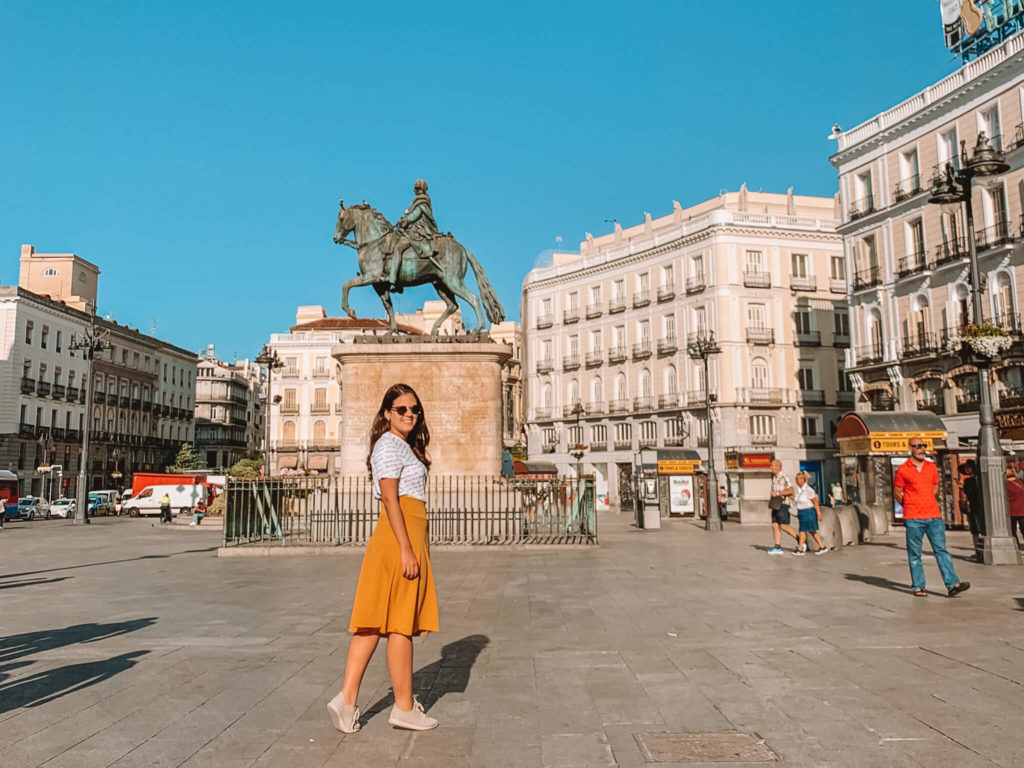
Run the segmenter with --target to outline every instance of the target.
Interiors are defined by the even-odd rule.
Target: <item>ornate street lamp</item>
[[[1015,540],[1010,532],[1005,476],[1005,461],[995,426],[990,376],[992,360],[979,354],[976,361],[979,377],[979,435],[977,449],[985,523],[982,554],[985,564],[1020,564],[1020,559]],[[999,181],[998,177],[1009,169],[1002,152],[996,150],[984,132],[980,132],[972,157],[968,157],[965,141],[961,141],[960,167],[956,169],[950,161],[933,179],[929,202],[939,204],[945,214],[958,214],[962,205],[965,209],[966,233],[972,294],[972,320],[977,324],[983,322],[982,290],[975,238],[972,199],[972,182],[976,178],[983,187]]]
[[[571,447],[570,454],[576,461],[576,476],[578,481],[582,474],[582,459],[586,451],[586,446],[582,441],[582,434],[580,430],[580,418],[585,412],[585,408],[578,400],[570,413],[575,416],[575,434],[581,439]]]
[[[705,409],[708,440],[708,464],[707,485],[708,511],[705,528],[709,531],[721,531],[723,526],[718,498],[718,486],[714,460],[714,445],[711,407],[714,397],[710,391],[709,358],[713,355],[721,352],[714,333],[700,329],[688,342],[687,349],[690,359],[702,359],[704,368]]]
[[[264,416],[266,423],[265,454],[264,463],[264,477],[270,477],[270,458],[271,454],[270,439],[270,416],[272,400],[272,372],[283,367],[284,363],[277,354],[276,350],[272,350],[265,344],[260,353],[255,359],[255,364],[267,367],[267,386],[266,409]]]
[[[88,332],[80,335],[74,333],[68,346],[69,350],[81,350],[86,364],[86,371],[83,383],[85,390],[85,416],[83,425],[79,476],[76,491],[76,508],[73,524],[90,524],[87,507],[88,501],[88,470],[90,427],[92,418],[93,396],[92,363],[96,352],[104,352],[108,347],[106,341],[97,335],[94,320]]]

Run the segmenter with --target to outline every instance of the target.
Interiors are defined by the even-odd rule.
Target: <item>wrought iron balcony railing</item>
[[[617,438],[614,442],[614,446],[615,450],[632,450],[632,440],[630,439],[621,440]]]
[[[630,401],[626,399],[616,399],[611,401],[610,400],[608,411],[612,414],[629,412]]]
[[[837,348],[848,348],[851,342],[849,334],[838,333],[834,333],[833,338],[833,346]]]
[[[877,286],[882,284],[882,273],[880,267],[870,267],[854,274],[854,290],[862,290]]]
[[[670,409],[677,408],[680,403],[680,397],[678,393],[667,393],[658,396],[658,409]]]
[[[831,293],[843,294],[847,294],[847,282],[845,278],[830,278],[829,287]]]
[[[879,363],[884,360],[884,346],[880,343],[861,346],[856,348],[856,362],[857,366]]]
[[[573,324],[578,322],[580,316],[578,307],[571,307],[563,311],[563,324]]]
[[[586,405],[587,415],[593,416],[603,415],[605,411],[605,403],[602,401],[591,401]]]
[[[679,347],[675,336],[668,336],[658,340],[657,350],[659,355],[666,355],[675,353]]]
[[[603,364],[604,356],[603,352],[599,349],[586,353],[585,362],[587,368],[599,367]]]
[[[706,287],[706,280],[703,272],[700,272],[686,279],[686,293],[689,294],[697,293],[703,291]]]
[[[764,288],[771,288],[771,276],[769,272],[753,271],[743,271],[743,284],[745,287]]]
[[[848,211],[848,217],[850,221],[857,219],[875,212],[875,203],[873,195],[867,195],[867,196],[851,202]]]
[[[1018,388],[1008,387],[999,393],[999,407],[1004,409],[1024,406],[1024,388]]]
[[[614,296],[609,303],[609,314],[619,313],[625,311],[626,307],[626,301],[624,296]]]
[[[980,251],[1012,243],[1014,238],[1009,222],[1005,221],[1000,221],[990,226],[975,230],[975,240],[976,248]]]
[[[931,333],[915,334],[902,341],[901,348],[901,357],[917,357],[935,354],[939,348],[935,335]]]
[[[816,389],[799,389],[797,392],[797,398],[799,403],[805,405],[825,405],[825,394],[824,390]]]
[[[544,329],[552,327],[553,323],[553,316],[549,313],[547,314],[538,315],[536,322],[536,329]]]
[[[641,290],[643,291],[638,291],[633,294],[632,305],[635,308],[647,306],[651,303],[650,292],[649,290]]]
[[[650,341],[643,341],[633,344],[633,359],[644,359],[650,357],[652,353],[652,349]]]
[[[790,288],[794,291],[815,291],[817,288],[816,279],[814,275],[799,276],[795,275],[790,275]]]
[[[653,397],[649,396],[635,397],[633,403],[633,407],[634,411],[649,411],[653,409]]]
[[[587,319],[595,319],[601,316],[603,312],[603,308],[601,302],[596,302],[587,305],[585,315]]]
[[[934,260],[934,264],[938,266],[963,259],[968,256],[968,250],[965,238],[961,237],[947,240],[937,244],[935,248]]]
[[[921,178],[920,174],[916,174],[901,180],[895,185],[893,193],[893,200],[898,203],[911,198],[919,194],[924,191],[921,185]]]
[[[969,392],[956,396],[956,407],[957,413],[970,413],[979,411],[979,397],[977,393]]]
[[[659,303],[671,300],[675,297],[676,293],[675,287],[672,285],[663,285],[659,287],[657,294],[657,299]]]
[[[922,250],[899,258],[897,265],[897,273],[898,277],[903,278],[929,270],[930,266],[926,259],[926,251]]]
[[[566,371],[575,370],[579,368],[581,363],[580,357],[577,353],[576,355],[568,355],[563,358],[563,364],[562,368]]]
[[[943,401],[940,399],[920,399],[916,401],[917,411],[929,411],[939,415],[945,414],[945,407]]]
[[[798,330],[795,335],[795,344],[798,346],[821,346],[821,330],[803,331]]]
[[[544,373],[552,371],[554,368],[554,361],[551,359],[542,359],[537,361],[536,367],[537,373]]]
[[[609,363],[620,363],[625,361],[627,357],[627,352],[625,347],[616,346],[608,350],[608,359]]]
[[[774,329],[757,327],[746,327],[746,339],[748,343],[760,345],[765,345],[774,344],[775,340]]]

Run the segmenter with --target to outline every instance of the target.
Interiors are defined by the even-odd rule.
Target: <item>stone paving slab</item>
[[[686,520],[671,520],[662,531],[637,532],[626,517],[607,514],[600,519],[601,547],[558,550],[445,549],[433,552],[443,631],[417,641],[415,689],[443,726],[429,733],[398,732],[386,723],[391,701],[383,651],[370,664],[362,690],[363,730],[349,736],[334,731],[323,707],[341,685],[358,557],[217,557],[221,534],[198,526],[186,536],[169,535],[149,520],[99,519],[86,528],[59,521],[9,524],[0,537],[0,768],[153,768],[333,767],[367,763],[380,766],[542,767],[683,765],[880,766],[1021,766],[1024,757],[1024,569],[968,563],[969,537],[956,531],[949,536],[959,575],[974,586],[961,598],[946,599],[933,562],[925,563],[932,591],[924,600],[910,595],[903,539],[896,534],[821,557],[767,556],[768,530],[731,526],[715,535]],[[686,734],[757,733],[779,758],[771,763],[646,763],[635,735],[646,732]]]

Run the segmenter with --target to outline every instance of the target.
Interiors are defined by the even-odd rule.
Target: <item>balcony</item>
[[[551,359],[542,359],[537,361],[536,368],[537,373],[544,373],[551,372],[554,368],[554,361]]]
[[[638,448],[652,448],[657,447],[657,437],[640,437],[638,440]]]
[[[826,444],[826,438],[824,434],[817,433],[815,434],[809,434],[800,436],[805,447],[816,448],[823,448]]]
[[[851,341],[850,337],[848,333],[834,333],[833,338],[833,346],[837,348],[846,348],[850,347]]]
[[[79,388],[69,385],[67,388],[66,397],[67,401],[71,402],[77,400],[80,395]]]
[[[93,404],[104,405],[106,401],[106,396],[104,392],[97,391],[93,393]]]
[[[35,436],[35,429],[34,425],[24,422],[19,423],[19,436],[24,437],[28,437],[30,438]]]
[[[899,278],[905,278],[929,270],[929,265],[926,258],[926,252],[922,250],[900,258],[897,264],[897,274]]]
[[[802,276],[790,275],[790,289],[794,291],[807,291],[812,292],[817,290],[816,277],[812,275]]]
[[[820,406],[825,404],[825,394],[824,390],[816,389],[801,389],[797,391],[798,403],[804,405],[816,405]]]
[[[780,388],[752,387],[738,390],[741,401],[749,404],[772,405],[778,405],[784,403],[784,389]]]
[[[903,340],[901,347],[901,357],[908,358],[926,356],[935,354],[938,350],[938,344],[935,335],[930,333],[920,333]]]
[[[657,351],[659,355],[668,355],[673,354],[677,351],[678,347],[677,341],[675,336],[669,336],[659,340],[657,346]]]
[[[758,288],[771,288],[771,278],[770,273],[758,271],[743,271],[743,284],[745,287]]]
[[[868,195],[860,199],[853,201],[850,205],[848,211],[848,220],[852,221],[870,214],[876,211],[873,195]]]
[[[884,349],[881,343],[856,347],[856,363],[858,366],[881,363],[884,359]]]
[[[152,401],[148,400],[143,400],[141,410],[144,412],[151,412],[153,409],[153,405]]]
[[[691,406],[696,405],[704,406],[707,402],[707,395],[706,391],[702,389],[703,390],[691,390],[687,391],[687,404]]]
[[[703,272],[700,272],[691,277],[687,278],[686,283],[686,292],[688,295],[698,293],[706,289],[706,281]]]
[[[604,357],[603,352],[599,350],[595,350],[587,353],[585,359],[585,364],[587,368],[592,368],[602,366]]]
[[[870,410],[881,412],[894,412],[896,408],[896,399],[890,395],[884,393],[879,395],[871,401],[872,406]]]
[[[977,393],[971,392],[967,392],[956,397],[956,409],[957,413],[970,413],[979,411],[979,397]]]
[[[649,396],[645,396],[643,397],[636,397],[633,401],[633,407],[634,411],[649,411],[653,409],[653,397]]]
[[[680,397],[678,393],[668,393],[666,394],[659,395],[658,400],[658,408],[663,410],[666,409],[674,409],[679,407],[680,403]]]
[[[291,367],[286,365],[282,370],[280,375],[285,378],[295,378],[299,377],[299,371],[297,367]]]
[[[28,394],[34,393],[36,386],[36,380],[28,377],[21,377],[21,393]]]
[[[128,408],[130,404],[130,400],[129,396],[125,395],[121,395],[119,398],[119,404],[121,408]]]
[[[51,383],[41,380],[37,382],[37,393],[41,396],[49,396],[51,393]]]
[[[1005,153],[1009,153],[1015,151],[1024,145],[1024,123],[1022,123],[1017,125],[1013,135],[1007,142],[1004,148]]]
[[[313,370],[313,378],[330,378],[331,374],[331,369],[326,366],[315,366]],[[245,403],[245,397],[237,398],[234,392],[232,392],[232,400],[241,404]]]
[[[777,436],[774,434],[755,434],[750,436],[750,441],[752,445],[773,445],[777,444]]]
[[[563,418],[571,418],[575,417],[574,411],[577,404],[569,405],[562,405],[562,414]],[[582,418],[586,413],[586,408],[579,403],[581,410],[580,414]]]
[[[664,441],[665,447],[672,447],[683,446],[686,440],[685,436],[679,435],[674,436],[667,436]]]
[[[573,324],[579,322],[580,315],[578,307],[571,307],[563,311],[563,324]]]
[[[917,174],[901,180],[895,185],[893,193],[893,201],[897,203],[907,200],[919,194],[923,191],[920,174]]]
[[[590,448],[591,452],[606,451],[608,446],[607,441],[591,441]]]
[[[131,408],[134,410],[142,410],[142,402],[141,398],[133,397],[131,401]]]
[[[632,439],[621,440],[617,439],[614,442],[614,450],[632,450]]]
[[[934,263],[937,266],[962,260],[968,256],[968,250],[965,238],[961,237],[945,241],[937,244],[935,248]]]
[[[940,399],[918,399],[916,402],[916,407],[918,411],[929,411],[939,415],[944,415],[945,411],[944,402]]]
[[[555,453],[558,446],[557,442],[549,442],[545,441],[542,445],[542,453]]]
[[[708,447],[708,437],[705,435],[699,435],[696,441],[698,447]]]
[[[1024,407],[1024,388],[1005,388],[999,395],[999,407],[1002,409],[1011,408]]]
[[[853,407],[855,400],[855,393],[851,391],[836,391],[836,405],[839,407]]]
[[[587,415],[592,416],[596,416],[603,415],[605,411],[605,405],[603,401],[591,401],[586,405]]]
[[[599,317],[603,314],[603,308],[601,302],[596,302],[587,305],[585,315],[586,319],[595,319]]]
[[[310,410],[312,414],[329,414],[331,410],[330,404],[325,402],[314,402]],[[244,425],[246,421],[242,420],[240,424]],[[231,422],[236,423],[234,417],[233,417]]]
[[[625,311],[626,307],[625,296],[616,296],[611,299],[609,305],[609,314],[616,314]]]
[[[651,302],[650,294],[649,290],[642,290],[634,293],[632,300],[632,308],[639,308],[649,305]]]
[[[769,328],[751,327],[746,327],[746,339],[748,343],[759,345],[767,345],[774,344],[774,329]]]
[[[676,291],[674,285],[663,285],[659,287],[657,294],[657,300],[659,303],[672,300],[676,296]]]
[[[831,293],[841,294],[845,295],[847,292],[847,281],[843,278],[830,278],[829,285],[829,289]]]
[[[551,313],[539,315],[536,320],[536,329],[545,329],[553,326],[553,315]]]
[[[54,440],[59,441],[65,441],[66,430],[63,428],[55,427],[51,429],[51,435]]]
[[[1012,229],[1007,221],[1000,221],[991,226],[975,230],[975,241],[978,252],[988,249],[1012,243],[1013,239]]]
[[[990,322],[1014,334],[1020,335],[1022,331],[1020,317],[1019,313],[1005,313],[993,317]]]
[[[821,334],[820,330],[816,330],[812,331],[798,331],[796,332],[794,341],[797,346],[803,346],[814,347],[821,346]]]
[[[56,399],[66,399],[66,386],[61,384],[53,384],[53,397]]]
[[[86,391],[84,388],[79,390],[79,402],[83,404],[85,403],[86,397]]]
[[[563,363],[562,367],[564,371],[576,370],[580,368],[581,361],[579,354],[569,355],[563,357]]]
[[[630,401],[626,399],[616,399],[609,402],[609,414],[615,414],[625,413],[629,411]]]
[[[283,403],[280,407],[280,413],[285,414],[294,415],[299,413],[299,407],[297,403]]]
[[[612,364],[624,362],[627,357],[626,347],[612,347],[608,353],[608,362]]]
[[[882,284],[882,275],[880,267],[870,267],[855,273],[854,278],[854,291],[862,290],[871,288]]]
[[[68,442],[77,443],[81,441],[82,437],[82,431],[77,429],[67,429],[66,432],[66,438]]]
[[[553,416],[553,409],[549,406],[544,406],[542,407],[538,407],[533,410],[532,420],[547,421],[552,420]]]
[[[633,345],[632,354],[634,360],[645,359],[650,357],[652,353],[652,349],[650,341],[642,341]]]

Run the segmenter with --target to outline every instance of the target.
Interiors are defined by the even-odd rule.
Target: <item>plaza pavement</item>
[[[416,643],[416,687],[441,728],[420,734],[396,730],[387,725],[388,686],[383,652],[372,661],[359,702],[365,714],[362,732],[346,736],[332,729],[324,704],[340,688],[359,553],[305,557],[216,558],[219,532],[185,527],[164,530],[150,520],[99,519],[86,528],[59,521],[12,523],[0,535],[0,767],[13,768],[320,766],[550,766],[556,767],[644,766],[646,757],[679,761],[660,765],[750,765],[759,763],[682,762],[688,753],[710,755],[714,743],[702,734],[753,734],[745,755],[785,766],[1019,766],[1024,764],[1024,570],[968,564],[968,536],[950,534],[959,574],[974,585],[962,598],[946,599],[933,560],[927,564],[930,597],[910,596],[902,537],[895,535],[820,557],[766,556],[767,530],[728,525],[724,534],[708,534],[689,521],[672,520],[659,532],[636,532],[625,515],[600,518],[601,547],[567,551],[448,550],[434,552],[443,631]]]

